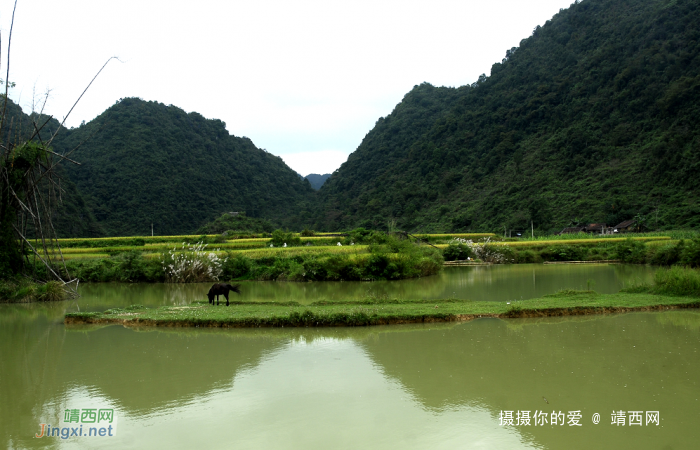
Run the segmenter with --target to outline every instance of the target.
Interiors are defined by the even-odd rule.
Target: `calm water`
[[[120,326],[66,327],[61,322],[68,303],[49,305],[0,305],[0,448],[188,448],[299,449],[357,448],[616,449],[696,449],[700,431],[696,424],[700,409],[700,311],[696,310],[560,319],[480,319],[469,323],[356,328],[211,330],[207,329],[128,329]],[[115,437],[33,438],[41,423],[58,424],[65,410],[92,408],[114,408],[119,421]],[[498,414],[502,411],[581,411],[581,426],[500,426]],[[660,426],[611,426],[611,411],[660,411]],[[108,302],[144,303],[136,290],[119,290],[95,306],[104,307]],[[492,272],[501,282],[508,283],[506,273]],[[592,424],[593,413],[601,414],[600,424]],[[520,272],[515,271],[514,280],[522,282]],[[175,295],[167,301],[185,301]]]
[[[281,302],[294,301],[304,304],[322,300],[362,299],[370,295],[404,299],[428,299],[451,298],[500,301],[527,299],[553,293],[561,289],[593,289],[601,293],[616,293],[625,285],[651,281],[655,269],[647,266],[631,265],[554,265],[530,264],[524,265],[503,265],[447,268],[438,275],[419,279],[385,282],[334,282],[312,283],[278,282],[244,282],[241,287],[242,295],[231,293],[232,299],[248,301],[272,301]],[[81,286],[81,299],[71,308],[85,310],[101,310],[116,306],[127,306],[134,303],[152,305],[188,304],[196,300],[206,300],[206,294],[211,284],[130,284],[96,283]]]

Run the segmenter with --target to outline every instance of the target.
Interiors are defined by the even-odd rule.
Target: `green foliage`
[[[61,301],[67,299],[67,293],[60,282],[56,281],[49,281],[44,284],[39,286],[37,290],[37,299],[40,301]]]
[[[685,244],[680,256],[680,264],[691,267],[700,267],[700,237],[696,237]]]
[[[639,264],[645,262],[647,252],[644,243],[633,239],[628,239],[617,244],[617,248],[616,253],[619,260],[626,263],[634,263]]]
[[[654,286],[650,289],[653,293],[665,295],[696,296],[700,296],[700,271],[696,269],[677,267],[670,267],[672,268],[659,270],[655,273],[654,282]]]
[[[165,274],[160,260],[154,258],[150,259],[144,258],[141,252],[135,251],[130,251],[107,258],[102,259],[72,260],[66,261],[68,273],[82,281],[93,282],[108,282],[112,281],[131,282],[165,282]],[[57,267],[56,270],[63,272],[62,267]]]
[[[413,88],[387,117],[380,118],[361,144],[318,193],[321,204],[313,225],[318,229],[385,228],[387,218],[395,218],[399,229],[426,231],[497,231],[505,227],[528,232],[532,221],[537,232],[548,232],[568,226],[573,216],[613,225],[638,216],[649,229],[700,228],[700,126],[700,9],[696,0],[679,0],[671,3],[652,0],[586,0],[561,11],[492,67],[491,75],[471,85],[454,89],[423,84]]]
[[[314,192],[310,185],[305,182],[278,157],[256,147],[248,138],[231,136],[222,121],[206,119],[197,113],[186,113],[177,107],[125,97],[89,123],[59,134],[53,144],[58,152],[67,151],[86,141],[73,155],[83,165],[65,167],[70,179],[89,200],[88,205],[109,235],[150,235],[152,222],[157,235],[190,233],[218,217],[225,211],[245,211],[250,217],[263,218],[291,227],[300,227],[308,215]]]
[[[305,237],[310,237],[315,236],[316,233],[312,230],[310,230],[307,228],[305,228],[300,234],[300,236]]]
[[[249,217],[243,212],[239,212],[235,214],[225,213],[213,221],[199,228],[197,232],[204,234],[220,234],[224,233],[228,236],[232,236],[244,234],[269,233],[273,231],[274,227],[269,221],[257,218]]]
[[[277,229],[272,234],[272,238],[269,243],[276,247],[289,246],[297,246],[301,245],[301,240],[299,236],[295,233]]]
[[[548,247],[540,253],[542,258],[548,261],[578,261],[585,260],[588,252],[587,248],[583,246],[571,245],[563,245],[559,246],[552,246]],[[645,244],[641,243],[640,244],[643,248]]]
[[[63,287],[62,283],[55,281],[50,281],[46,283],[37,283],[21,277],[14,277],[0,281],[0,302],[27,302],[42,301],[46,302],[51,301],[61,301],[67,299],[67,292]]]
[[[467,258],[473,258],[474,256],[473,252],[467,245],[460,243],[451,243],[448,247],[443,250],[443,256],[446,261],[467,260]]]

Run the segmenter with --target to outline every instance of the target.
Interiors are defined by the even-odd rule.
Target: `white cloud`
[[[338,167],[347,160],[348,154],[344,152],[336,150],[322,150],[317,151],[290,153],[280,155],[286,164],[303,176],[315,173],[321,175],[334,172]]]
[[[34,84],[39,92],[50,86],[53,90],[47,112],[61,119],[100,67],[110,56],[119,56],[123,63],[111,62],[69,118],[69,127],[94,118],[121,97],[139,97],[172,105],[225,121],[231,134],[250,137],[256,145],[278,155],[336,149],[347,154],[355,150],[380,115],[385,117],[413,86],[426,81],[435,85],[458,86],[474,82],[481,73],[489,74],[491,65],[502,59],[507,51],[572,0],[494,0],[487,2],[471,0],[357,0],[349,3],[320,0],[198,1],[124,0],[110,3],[91,0],[40,0],[18,2],[12,41],[11,80],[18,84],[11,97],[29,107]],[[0,5],[0,29],[6,46],[13,1]],[[308,166],[297,169],[307,173],[315,171]]]

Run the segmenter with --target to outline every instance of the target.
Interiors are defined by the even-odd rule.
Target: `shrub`
[[[700,237],[696,237],[691,240],[687,241],[685,246],[681,253],[680,258],[680,263],[687,266],[692,267],[700,267]]]
[[[251,272],[253,268],[253,261],[248,257],[238,254],[233,257],[230,251],[229,256],[224,262],[222,266],[222,278],[227,279],[240,278],[248,276]]]
[[[651,251],[648,257],[650,263],[656,265],[669,266],[677,263],[681,260],[681,255],[684,249],[685,245],[684,241],[682,240],[674,244],[659,246]]]
[[[175,248],[163,255],[162,264],[165,275],[166,281],[171,282],[191,282],[218,281],[222,271],[222,266],[226,261],[226,259],[222,260],[213,252],[209,252],[205,251],[206,246],[200,242],[185,249],[184,242],[180,251]]]
[[[114,257],[116,263],[115,272],[115,278],[119,281],[126,281],[131,282],[146,281],[149,279],[146,275],[146,262],[141,251],[132,251],[122,253]]]
[[[315,236],[315,232],[312,230],[310,230],[307,228],[300,233],[302,237],[308,237]]]
[[[625,241],[621,242],[617,245],[616,252],[617,258],[623,262],[628,263],[645,263],[646,259],[646,247],[644,243],[627,237]]]
[[[62,283],[55,281],[50,281],[38,287],[37,292],[37,300],[42,301],[61,301],[66,299],[68,295],[66,291],[63,287]]]
[[[537,263],[542,261],[541,256],[536,252],[532,250],[525,250],[516,252],[515,257],[517,263]]]
[[[696,269],[686,268],[676,266],[668,269],[661,269],[655,272],[653,292],[657,294],[663,294],[689,296],[700,296],[700,271]]]
[[[585,247],[569,245],[557,245],[555,246],[550,246],[541,251],[541,256],[544,260],[551,261],[579,261],[585,259],[588,251]]]
[[[284,231],[279,229],[272,232],[272,238],[270,243],[276,247],[280,247],[285,245],[290,246],[297,246],[301,245],[301,238],[294,233]]]
[[[474,256],[474,253],[471,248],[466,245],[462,243],[451,242],[448,247],[443,250],[443,256],[446,261],[450,261],[465,260]]]

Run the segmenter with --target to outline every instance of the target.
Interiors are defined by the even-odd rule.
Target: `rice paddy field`
[[[223,239],[221,235],[140,236],[82,239],[74,238],[57,240],[60,247],[49,252],[54,256],[58,256],[60,252],[66,260],[107,258],[122,253],[139,250],[147,258],[158,258],[170,251],[185,253],[191,250],[193,245],[199,242],[206,242],[206,251],[212,251],[219,255],[234,255],[238,254],[252,258],[261,258],[279,256],[291,256],[317,254],[339,254],[360,255],[369,253],[368,245],[355,244],[348,236],[327,233],[309,237],[300,237],[301,246],[272,246],[270,237],[263,237],[232,239]],[[504,239],[492,233],[455,233],[451,234],[418,234],[410,236],[442,250],[457,239],[502,246],[518,249],[535,249],[554,246],[590,246],[602,244],[616,244],[623,241],[628,237],[578,234],[574,235],[550,236],[543,238]],[[676,236],[679,232],[665,233],[652,233],[632,236],[633,240],[639,241],[651,246],[674,243],[685,235]]]

